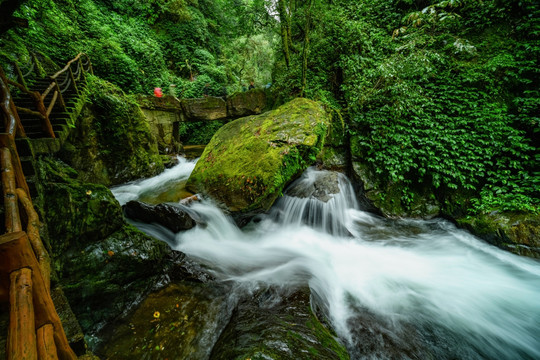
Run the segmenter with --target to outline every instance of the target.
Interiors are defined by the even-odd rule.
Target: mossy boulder
[[[151,290],[171,264],[170,257],[172,253],[167,244],[149,237],[123,221],[121,207],[110,191],[105,186],[81,182],[76,171],[57,159],[49,157],[40,159],[37,163],[38,173],[41,185],[44,220],[47,226],[52,257],[57,280],[62,286],[65,294],[85,333],[95,332],[141,299],[143,295]]]
[[[529,256],[535,258],[540,258],[540,215],[494,211],[489,214],[484,214],[473,216],[464,217],[457,220],[458,225],[468,230],[475,235],[494,245],[519,255]]]
[[[203,192],[224,203],[230,210],[242,212],[267,210],[281,193],[285,186],[303,172],[307,167],[315,162],[316,156],[323,147],[327,128],[330,122],[330,118],[319,102],[298,98],[272,111],[262,114],[238,119],[223,126],[214,136],[206,148],[187,182],[188,189],[195,192]]]
[[[159,155],[157,140],[151,133],[149,125],[144,115],[134,99],[124,94],[121,89],[112,84],[93,76],[88,76],[86,103],[76,121],[76,126],[71,132],[59,155],[64,160],[78,171],[80,179],[84,181],[102,184],[108,186],[122,183],[136,179],[155,175],[163,170],[163,164]]]

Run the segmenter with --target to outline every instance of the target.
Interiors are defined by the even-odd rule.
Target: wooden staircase
[[[38,149],[59,149],[63,137],[67,136],[67,128],[71,123],[71,114],[81,94],[80,88],[85,82],[85,74],[93,71],[88,56],[80,54],[62,69],[47,79],[30,77],[32,70],[24,76],[19,67],[15,65],[18,81],[7,78],[0,66],[0,114],[3,118],[4,132],[0,133],[0,151],[1,183],[3,196],[4,224],[0,228],[4,234],[0,236],[0,304],[9,304],[9,322],[7,346],[7,360],[46,359],[74,360],[78,358],[70,347],[50,294],[50,258],[39,236],[39,218],[32,203],[32,197],[37,194],[34,180],[35,174],[33,163],[37,145]]]

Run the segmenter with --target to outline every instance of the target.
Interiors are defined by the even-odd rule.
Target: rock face
[[[535,258],[540,258],[540,216],[528,214],[492,212],[488,214],[462,218],[457,220],[458,225],[465,228],[475,235],[494,245],[519,255],[529,256]]]
[[[128,309],[144,295],[151,290],[170,264],[171,251],[165,243],[149,237],[124,222],[120,206],[109,190],[105,186],[80,182],[76,171],[59,161],[51,158],[44,158],[38,162],[38,172],[42,189],[42,210],[48,230],[48,241],[57,278],[84,332],[91,334]]]
[[[187,182],[188,189],[194,192],[203,192],[224,203],[230,210],[243,212],[265,210],[269,208],[287,184],[293,180],[308,166],[315,162],[315,158],[324,144],[326,130],[330,123],[330,117],[320,104],[306,99],[296,99],[275,110],[259,115],[242,118],[224,125],[214,136],[206,148]]]
[[[177,123],[182,121],[181,113],[172,112],[157,110],[142,109],[142,111],[149,123],[152,134],[154,134],[158,142],[159,152],[164,154],[179,153],[182,148],[182,146],[179,141],[178,130]]]
[[[152,96],[138,96],[137,101],[145,114],[154,114],[151,116],[162,116],[164,112],[173,113],[179,121],[203,121],[222,120],[241,117],[258,114],[262,113],[266,107],[266,92],[262,89],[254,89],[246,92],[235,93],[225,98],[208,96],[208,97],[192,99],[184,99],[180,100],[174,97],[167,95],[160,98]]]
[[[123,208],[127,217],[149,223],[154,222],[164,226],[175,233],[184,230],[192,229],[196,224],[195,220],[190,216],[189,209],[181,205],[165,204],[161,204],[154,206],[136,201],[129,201]]]
[[[259,114],[263,111],[266,106],[266,95],[263,89],[254,89],[247,92],[236,93],[227,98],[227,106],[228,116],[232,118],[242,117],[246,116]]]
[[[76,124],[58,155],[78,171],[80,179],[86,182],[98,183],[108,186],[122,183],[143,177],[153,176],[163,170],[163,166],[158,150],[158,145],[155,137],[151,134],[149,125],[137,104],[117,87],[96,77],[89,76],[87,102],[83,108]]]
[[[332,194],[336,194],[340,192],[339,186],[338,173],[329,171],[321,173],[323,175],[318,176],[314,182],[308,187],[301,183],[294,183],[288,187],[286,193],[288,195],[300,198],[314,198],[324,202],[327,202],[332,199]]]
[[[223,119],[227,117],[227,107],[226,102],[221,97],[208,97],[197,99],[188,99],[182,100],[182,106],[186,119],[193,121],[207,121]]]
[[[108,359],[209,359],[213,360],[248,359],[273,359],[340,360],[349,359],[346,349],[336,341],[334,337],[316,318],[311,311],[309,289],[303,289],[287,294],[281,294],[275,289],[259,291],[254,295],[243,293],[227,282],[203,282],[182,280],[148,296],[128,319],[115,329],[110,340],[104,342],[99,354]],[[236,298],[240,298],[238,305]]]

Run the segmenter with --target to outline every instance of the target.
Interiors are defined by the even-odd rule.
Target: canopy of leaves
[[[297,96],[301,90],[301,48],[306,46],[305,33],[310,31],[306,96],[322,100],[346,113],[353,157],[369,163],[382,182],[402,184],[404,194],[408,194],[407,189],[419,183],[430,186],[441,195],[466,188],[476,194],[472,211],[485,212],[495,209],[538,212],[540,181],[538,143],[540,103],[539,83],[540,77],[540,4],[534,1],[458,0],[441,1],[411,0],[335,0],[298,0],[288,11],[292,24],[291,60],[288,69],[283,59],[276,64],[274,88],[282,94]],[[306,28],[307,10],[318,20]]]
[[[237,85],[241,76],[248,76],[261,81],[269,80],[272,61],[267,61],[272,41],[256,38],[255,42],[257,47],[261,44],[261,51],[240,51],[240,40],[229,42],[229,38],[242,37],[249,38],[258,34],[253,32],[253,23],[264,21],[252,15],[265,1],[237,0],[150,0],[146,1],[120,0],[27,0],[14,15],[28,20],[29,28],[14,28],[1,37],[0,63],[5,64],[16,60],[23,68],[29,61],[31,52],[42,53],[58,64],[63,64],[80,52],[84,52],[90,55],[97,75],[110,81],[131,93],[151,93],[154,87],[170,88],[178,97],[191,97],[202,96],[204,85],[208,82],[213,90],[212,95],[221,95],[223,86]],[[241,75],[236,62],[251,62],[249,73]],[[253,68],[253,64],[268,68],[259,70]],[[250,56],[247,61],[241,56]],[[224,59],[224,53],[230,54]],[[227,50],[230,43],[232,50]],[[266,74],[260,77],[259,72]],[[232,56],[236,49],[236,56]]]

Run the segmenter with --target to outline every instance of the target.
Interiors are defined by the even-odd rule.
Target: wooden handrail
[[[76,57],[68,62],[64,68],[58,71],[58,72],[51,76],[51,79],[55,79],[61,74],[69,69],[72,63],[78,60],[83,54],[84,53],[79,53]]]
[[[49,93],[55,86],[55,82],[51,82],[51,83],[48,87],[43,93],[41,96],[42,100],[44,100]]]
[[[59,93],[58,91],[55,91],[53,97],[53,98],[50,103],[46,113],[47,117],[50,116],[50,115],[55,104]]]
[[[52,79],[51,85],[44,95],[27,90],[23,85],[8,80],[0,66],[0,112],[3,116],[5,132],[0,134],[0,163],[4,205],[6,234],[0,236],[0,301],[10,300],[10,324],[8,330],[8,360],[31,359],[48,359],[77,360],[76,355],[70,347],[50,295],[50,257],[41,240],[39,233],[39,218],[33,206],[15,143],[15,135],[25,135],[18,115],[19,111],[36,115],[44,119],[44,130],[54,137],[49,117],[56,101],[61,95],[56,79]],[[28,109],[15,107],[9,91],[9,83],[29,95],[35,102],[38,112]],[[46,109],[43,101],[53,88],[55,90],[51,102]],[[21,214],[25,215],[26,230],[22,227]]]

